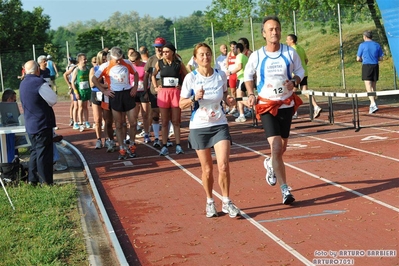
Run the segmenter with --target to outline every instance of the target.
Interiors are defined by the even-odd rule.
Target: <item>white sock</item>
[[[155,124],[153,123],[152,125],[154,133],[154,137],[159,139],[159,132],[160,126],[159,124]]]
[[[207,198],[207,203],[209,204],[210,203],[214,203],[214,199],[212,198]]]
[[[230,201],[229,197],[224,197],[223,195],[222,200],[222,202],[225,204],[229,203]]]

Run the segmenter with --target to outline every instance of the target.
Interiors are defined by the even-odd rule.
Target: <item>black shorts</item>
[[[192,149],[199,150],[207,149],[212,147],[220,141],[225,140],[229,140],[232,144],[232,139],[230,134],[228,124],[223,124],[225,125],[220,125],[203,128],[191,129],[188,138],[188,147]]]
[[[150,96],[146,94],[152,94],[148,91],[139,91],[136,93],[135,102],[138,103],[146,103],[150,102],[149,97]]]
[[[125,112],[129,111],[134,108],[135,108],[136,104],[135,102],[135,98],[130,96],[130,89],[122,91],[115,91],[114,97],[113,98],[109,97],[110,106],[113,110],[121,112]]]
[[[293,112],[293,107],[288,108],[278,109],[278,112],[276,116],[274,116],[268,112],[267,113],[261,114],[261,119],[265,134],[267,138],[274,136],[280,136],[283,138],[288,138],[290,133],[290,129],[292,120]]]
[[[373,81],[378,81],[379,77],[379,64],[363,64],[362,67],[362,80]]]
[[[149,96],[150,101],[151,105],[151,108],[159,108],[157,102],[157,94],[152,94],[150,91]]]
[[[97,92],[93,91],[91,93],[91,100],[92,104],[97,105],[101,105],[102,99],[97,99]]]
[[[308,78],[306,75],[301,81],[299,85],[302,86],[307,86],[308,84]],[[300,87],[298,86],[298,85],[294,87],[296,88]]]

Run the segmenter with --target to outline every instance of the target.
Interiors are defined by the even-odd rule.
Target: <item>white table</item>
[[[1,155],[1,162],[4,163],[8,163],[7,149],[6,134],[15,133],[25,133],[26,131],[26,129],[24,125],[22,126],[14,126],[4,127],[0,127],[0,135]]]

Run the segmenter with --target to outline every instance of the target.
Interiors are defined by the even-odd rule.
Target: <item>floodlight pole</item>
[[[251,15],[250,20],[251,31],[252,47],[252,51],[255,51],[255,46],[254,37],[253,22],[252,17]]]
[[[212,40],[212,47],[214,48],[212,48],[214,52],[213,53],[214,65],[216,65],[216,56],[215,45],[214,30],[213,26],[213,22],[211,22],[211,26]]]
[[[138,32],[136,32],[136,50],[139,51],[139,45],[138,36]]]

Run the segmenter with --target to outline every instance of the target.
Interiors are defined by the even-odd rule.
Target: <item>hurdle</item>
[[[334,113],[332,97],[343,98],[350,98],[352,102],[352,111],[353,117],[352,122],[355,129],[359,131],[361,127],[360,124],[360,119],[358,99],[361,97],[378,96],[399,95],[399,90],[379,91],[373,92],[351,93],[329,92],[314,91],[310,90],[304,91],[297,91],[296,94],[305,94],[309,95],[309,102],[310,118],[313,122],[313,109],[312,100],[314,96],[321,96],[328,97],[328,106],[329,114],[328,116],[330,124],[334,124]]]

